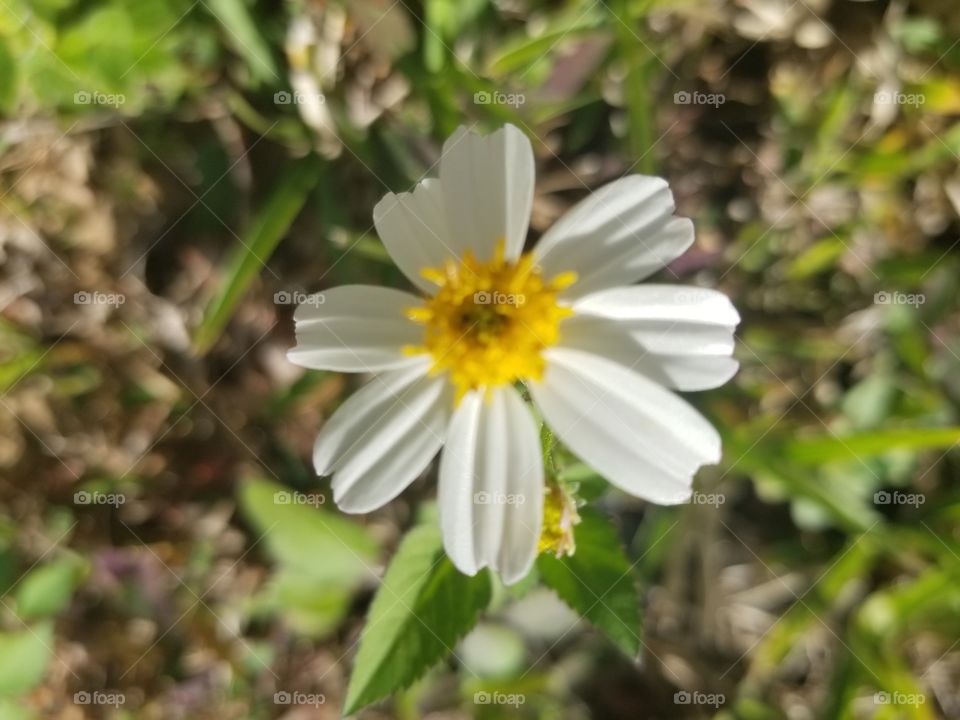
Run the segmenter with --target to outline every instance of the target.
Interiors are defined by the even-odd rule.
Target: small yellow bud
[[[576,509],[576,499],[557,483],[550,483],[544,498],[544,506],[543,525],[538,547],[538,553],[550,552],[557,557],[572,556],[576,549],[574,533],[574,526],[580,522],[580,517]]]

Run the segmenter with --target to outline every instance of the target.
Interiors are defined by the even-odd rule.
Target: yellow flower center
[[[408,317],[424,326],[424,345],[405,348],[407,353],[430,353],[434,359],[432,373],[449,372],[451,381],[456,387],[458,400],[471,390],[513,383],[521,379],[540,379],[544,368],[543,349],[557,342],[559,321],[573,312],[557,303],[557,293],[575,281],[576,273],[564,273],[545,281],[529,252],[513,263],[504,258],[504,244],[501,240],[492,259],[482,263],[468,250],[461,261],[448,260],[444,266],[420,271],[423,276],[438,286],[438,292],[422,306],[407,310]]]

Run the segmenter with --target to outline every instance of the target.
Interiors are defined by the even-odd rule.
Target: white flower
[[[313,452],[317,473],[331,475],[335,501],[344,512],[368,513],[393,499],[424,471],[443,445],[439,471],[439,506],[445,550],[457,568],[468,575],[488,566],[499,571],[507,584],[523,578],[536,557],[543,515],[544,471],[537,422],[516,386],[521,382],[555,434],[572,451],[621,490],[659,504],[676,504],[690,498],[692,477],[700,466],[720,461],[720,439],[712,425],[671,390],[700,390],[721,385],[735,373],[733,331],[740,318],[729,300],[717,291],[668,285],[634,285],[683,253],[694,240],[692,221],[674,216],[673,196],[663,179],[633,174],[606,185],[574,207],[545,234],[531,252],[523,254],[534,191],[534,155],[527,137],[510,124],[485,138],[460,128],[445,142],[438,179],[423,180],[411,193],[388,194],[374,208],[375,225],[392,259],[425,296],[387,288],[356,285],[333,288],[295,311],[297,344],[288,357],[306,368],[377,374],[337,410],[322,429]]]

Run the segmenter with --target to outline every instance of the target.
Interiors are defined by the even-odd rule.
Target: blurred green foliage
[[[485,717],[718,716],[728,718],[934,718],[959,713],[956,637],[960,637],[960,504],[956,449],[960,433],[960,326],[957,275],[960,49],[954,5],[950,2],[801,4],[787,29],[749,30],[750,3],[623,1],[256,3],[239,0],[3,0],[0,4],[0,97],[3,222],[43,239],[53,258],[29,266],[38,282],[17,284],[27,273],[4,229],[4,315],[0,320],[4,512],[0,529],[0,718],[54,717],[44,688],[63,699],[94,684],[124,688],[142,704],[130,717],[165,717],[197,684],[221,682],[189,717],[272,717],[277,711],[262,683],[292,689],[314,684],[351,709],[390,695],[390,713],[414,718],[429,706]],[[271,302],[275,292],[357,282],[404,283],[372,232],[371,207],[387,189],[406,190],[432,167],[438,144],[460,123],[490,127],[512,121],[535,138],[543,203],[535,231],[589,188],[628,171],[670,176],[684,213],[696,219],[700,241],[677,276],[724,289],[743,313],[736,382],[692,399],[724,433],[724,463],[700,477],[700,490],[727,498],[720,507],[650,508],[628,501],[559,449],[558,481],[603,512],[585,511],[574,559],[542,558],[530,583],[509,592],[484,575],[467,581],[442,558],[425,509],[397,508],[360,522],[294,497],[326,498],[310,467],[309,438],[347,392],[342,382],[322,372],[290,377],[269,365],[291,343],[289,313]],[[545,585],[612,639],[615,648],[535,607],[548,629],[514,613],[538,597],[537,584]],[[125,306],[90,321],[69,300],[73,292],[127,279]],[[476,674],[461,660],[472,642],[508,659],[526,647],[524,660]],[[723,708],[676,706],[672,692],[687,687],[724,693]],[[127,504],[110,509],[69,503],[74,491],[125,493]],[[698,88],[727,96],[719,108],[676,105],[673,94]],[[323,96],[321,117],[274,95],[311,87]],[[101,201],[119,221],[86,237],[80,231]],[[476,705],[474,693],[524,694],[523,707]],[[154,321],[172,308],[188,332],[183,343]],[[891,107],[876,100],[882,92],[917,93],[924,102]],[[290,28],[299,20],[316,30],[306,47],[293,47]],[[80,149],[43,175],[62,138]],[[876,704],[874,692],[925,698],[920,704]],[[334,667],[357,660],[353,680],[310,664],[320,658]],[[65,652],[74,644],[87,647],[90,676]],[[483,93],[521,94],[522,104],[482,103]],[[877,293],[923,296],[916,305],[877,301]],[[811,21],[825,44],[810,43],[793,27]],[[486,607],[492,622],[456,645]],[[636,668],[621,656],[638,650],[644,662]],[[144,642],[130,628],[153,627]],[[433,641],[416,616],[438,629]]]

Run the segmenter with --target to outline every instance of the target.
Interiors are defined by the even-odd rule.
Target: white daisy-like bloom
[[[738,369],[732,354],[738,313],[725,295],[713,290],[661,284],[634,285],[681,255],[695,239],[692,221],[675,216],[673,195],[664,179],[634,174],[609,183],[576,205],[524,253],[534,193],[535,165],[531,143],[519,129],[510,124],[485,137],[461,127],[444,144],[438,179],[425,179],[410,193],[388,194],[373,208],[375,226],[392,259],[423,295],[383,287],[352,285],[325,290],[295,310],[297,344],[288,357],[306,368],[375,374],[372,380],[345,401],[325,423],[315,444],[313,460],[319,476],[331,475],[335,502],[346,513],[368,513],[391,501],[425,471],[440,449],[438,503],[445,551],[460,572],[472,575],[489,566],[508,584],[525,577],[537,555],[544,510],[544,469],[537,418],[518,388],[525,387],[538,412],[564,445],[616,487],[659,505],[687,502],[697,468],[720,461],[720,435],[702,415],[672,391],[705,390],[725,383]]]

